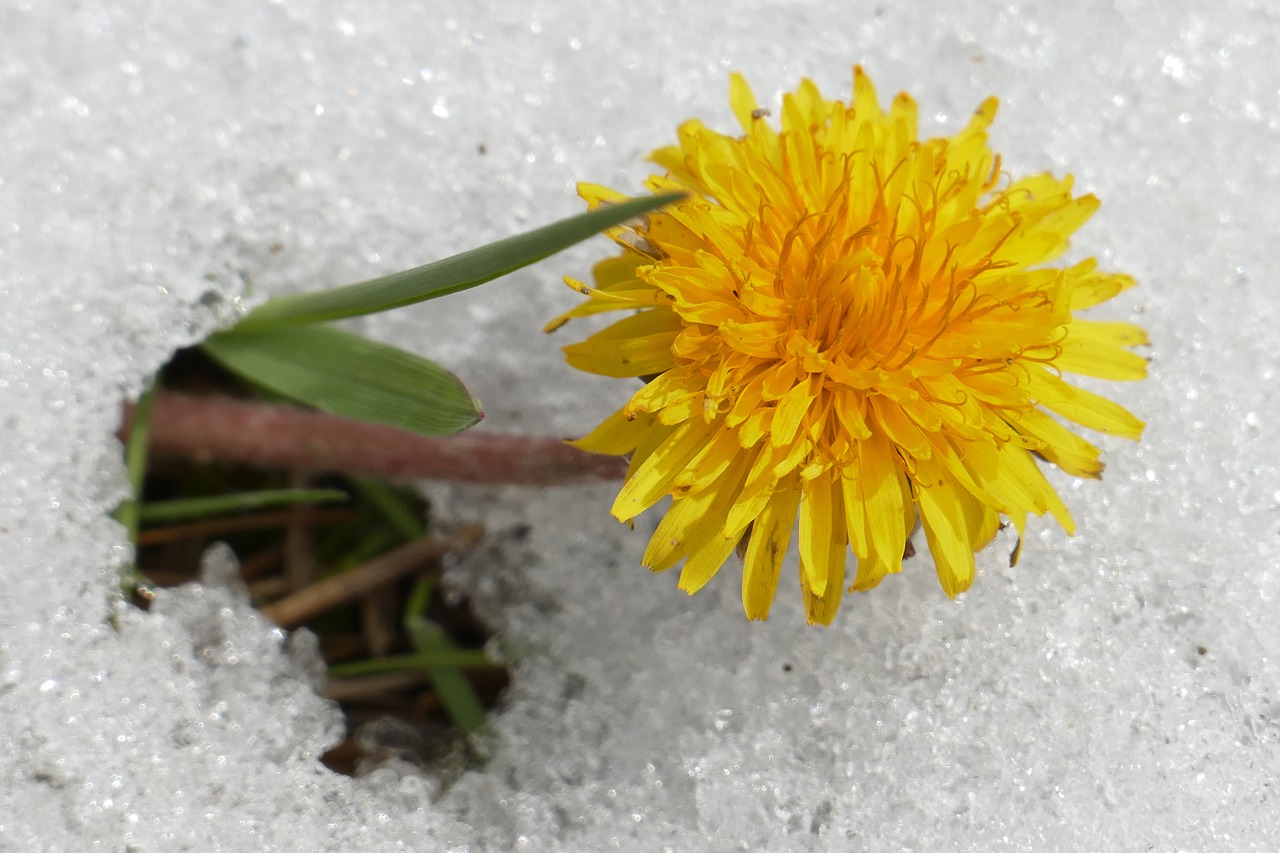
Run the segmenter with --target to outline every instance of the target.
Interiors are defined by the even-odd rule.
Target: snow
[[[234,0],[174,9],[137,0],[58,5],[11,1],[0,12],[0,604],[0,848],[18,850],[899,850],[1276,849],[1275,781],[1280,775],[1280,588],[1276,289],[1280,115],[1277,12],[1259,1],[1078,4],[780,2],[604,4],[582,1],[477,4]],[[728,129],[727,74],[740,69],[766,104],[810,75],[829,96],[847,96],[853,62],[864,64],[885,98],[904,88],[919,100],[927,132],[953,131],[988,93],[1003,103],[991,136],[1011,172],[1068,171],[1105,202],[1074,248],[1143,282],[1101,313],[1140,321],[1153,336],[1151,379],[1110,391],[1149,423],[1141,444],[1106,440],[1103,482],[1059,481],[1082,532],[1072,540],[1045,522],[1034,527],[1017,569],[1006,567],[1007,539],[982,554],[976,587],[955,603],[941,594],[925,554],[870,595],[849,597],[831,629],[808,628],[786,583],[768,623],[745,623],[731,571],[693,599],[638,566],[654,517],[630,531],[608,518],[609,486],[551,490],[428,488],[446,512],[483,521],[497,535],[452,574],[476,599],[516,669],[491,762],[450,785],[395,765],[356,780],[329,773],[317,757],[339,737],[338,713],[314,694],[317,660],[306,634],[289,639],[247,607],[215,553],[204,582],[161,593],[150,614],[112,603],[112,588],[129,548],[109,512],[127,491],[115,431],[119,407],[171,353],[229,322],[243,299],[343,283],[424,262],[580,210],[571,187],[583,179],[637,192],[649,168],[640,159],[691,116]],[[605,245],[595,241],[486,288],[366,321],[365,331],[445,362],[486,403],[486,429],[578,435],[621,402],[625,388],[566,369],[557,348],[581,333],[540,334],[540,325],[575,301],[558,277],[583,274]],[[528,524],[527,540],[500,534]]]

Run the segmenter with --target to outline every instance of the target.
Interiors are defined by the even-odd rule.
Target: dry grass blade
[[[456,529],[453,535],[447,538],[428,536],[391,551],[351,571],[329,578],[261,608],[263,615],[280,626],[290,628],[297,626],[318,614],[360,597],[390,582],[413,572],[427,562],[470,547],[479,540],[481,529],[474,525],[465,525]]]

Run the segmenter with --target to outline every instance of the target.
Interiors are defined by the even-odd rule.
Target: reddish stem
[[[481,433],[469,433],[433,439],[406,430],[368,423],[288,406],[214,396],[196,396],[172,392],[158,392],[153,403],[149,451],[155,456],[242,463],[256,466],[321,472],[332,471],[400,479],[432,479],[491,484],[558,485],[624,478],[627,460],[578,450],[555,438]],[[127,435],[132,426],[133,406],[125,406],[121,436]]]

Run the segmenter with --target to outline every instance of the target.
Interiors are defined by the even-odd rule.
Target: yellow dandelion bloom
[[[1092,259],[1067,267],[1047,267],[1100,204],[1093,195],[1073,196],[1071,177],[1007,178],[987,140],[998,102],[989,98],[958,135],[919,141],[916,102],[901,93],[885,113],[867,76],[855,68],[853,103],[825,100],[810,80],[784,97],[777,131],[741,76],[731,77],[730,100],[743,135],[725,136],[694,120],[680,126],[678,144],[655,151],[651,159],[667,172],[646,182],[652,193],[686,191],[686,199],[612,234],[623,250],[594,266],[594,286],[567,279],[588,300],[548,325],[602,312],[625,311],[627,316],[565,351],[570,365],[590,373],[646,380],[628,403],[575,445],[592,451],[631,456],[628,476],[611,510],[627,522],[669,495],[674,499],[645,551],[644,564],[659,571],[683,562],[679,587],[691,593],[705,585],[737,549],[742,559],[742,600],[749,619],[767,617],[798,516],[799,582],[809,622],[829,624],[846,589],[867,590],[901,567],[908,536],[920,520],[944,591],[952,597],[971,585],[975,552],[990,542],[1005,516],[1022,535],[1028,514],[1049,514],[1073,534],[1071,515],[1037,466],[1037,456],[1078,477],[1099,476],[1099,449],[1061,424],[1059,418],[1103,433],[1137,439],[1144,424],[1115,402],[1064,381],[1063,372],[1123,381],[1145,376],[1146,360],[1130,350],[1147,336],[1134,324],[1076,319],[1074,313],[1107,300],[1135,284],[1130,276],[1100,272]],[[592,208],[624,197],[601,186],[580,186]],[[846,577],[847,549],[857,556],[855,576]]]

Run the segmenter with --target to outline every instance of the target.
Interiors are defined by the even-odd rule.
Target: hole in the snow
[[[325,489],[346,494],[345,501],[255,506],[248,499],[239,506],[142,522],[138,535],[137,568],[147,582],[164,587],[197,580],[202,555],[215,541],[228,543],[240,561],[240,572],[255,606],[283,628],[307,627],[317,635],[329,673],[326,695],[340,704],[346,719],[347,739],[323,757],[330,769],[351,775],[392,758],[429,767],[467,752],[468,733],[480,726],[510,680],[507,669],[482,654],[490,635],[473,614],[465,597],[441,594],[442,562],[475,540],[477,529],[437,525],[423,497],[413,490],[337,472],[319,474],[249,467],[210,460],[150,458],[142,496],[143,508],[191,499],[257,494],[279,489]],[[161,387],[188,393],[239,394],[238,384],[196,351],[181,351],[161,374]],[[145,596],[134,599],[145,608]]]

